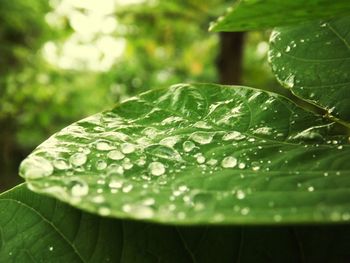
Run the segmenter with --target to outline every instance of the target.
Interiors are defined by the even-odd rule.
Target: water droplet
[[[260,166],[252,166],[252,170],[255,171],[256,171],[260,170]]]
[[[243,207],[245,208],[242,208],[240,212],[241,212],[242,215],[247,215],[250,211],[251,210],[247,207]]]
[[[76,153],[72,155],[69,159],[70,163],[74,166],[80,166],[86,163],[87,159],[87,156],[85,154],[81,153]]]
[[[273,216],[273,220],[276,222],[280,222],[282,220],[282,216],[278,214],[277,214]]]
[[[137,160],[136,159],[136,164],[141,167],[142,165],[143,167],[146,163],[146,157],[143,156],[141,157]]]
[[[237,190],[236,195],[237,199],[241,200],[245,198],[245,192],[241,190]]]
[[[106,140],[98,140],[96,143],[96,149],[102,151],[107,151],[115,148],[112,144],[112,143]]]
[[[126,204],[124,205],[123,205],[122,209],[124,212],[129,214],[136,218],[141,219],[145,219],[152,218],[154,214],[154,212],[153,208],[150,207],[145,205],[137,204]]]
[[[89,187],[87,183],[85,181],[79,180],[74,180],[70,182],[70,189],[72,196],[77,197],[81,197],[87,195],[89,191]]]
[[[191,141],[185,141],[183,144],[183,149],[185,152],[189,152],[193,150],[195,146],[195,144]]]
[[[97,170],[102,170],[106,168],[107,167],[107,163],[103,160],[98,160],[95,165]]]
[[[49,251],[53,251],[54,249],[53,245],[52,247],[51,245],[49,248]]]
[[[111,164],[107,169],[107,173],[109,176],[118,175],[116,176],[120,175],[123,175],[124,173],[124,169],[121,165],[117,164]]]
[[[289,46],[287,46],[285,50],[287,53],[291,50],[291,47]]]
[[[122,188],[122,190],[124,193],[128,193],[133,189],[133,185],[129,184],[125,186]]]
[[[196,155],[195,155],[197,162],[197,163],[202,164],[205,162],[206,158],[200,153]]]
[[[127,154],[129,154],[135,151],[135,145],[130,143],[124,143],[121,145],[121,149],[122,153]]]
[[[102,216],[107,216],[111,214],[111,209],[109,207],[105,206],[102,206],[98,208],[98,214]]]
[[[170,136],[172,137],[168,137],[163,139],[158,143],[161,145],[169,147],[172,147],[181,139],[177,136]]]
[[[314,187],[313,186],[309,186],[311,187],[307,187],[309,188],[307,189],[309,192],[313,192],[314,191]]]
[[[125,170],[129,170],[133,167],[133,163],[130,162],[132,161],[128,158],[125,158],[123,161],[122,165]]]
[[[68,162],[67,163],[65,159],[59,158],[54,160],[53,159],[53,164],[56,169],[61,170],[66,170],[70,168],[70,164]]]
[[[52,174],[54,169],[50,162],[46,159],[42,157],[38,156],[30,156],[21,163],[20,169],[20,173],[23,177],[33,179],[49,176]]]
[[[295,76],[291,74],[284,80],[285,87],[288,88],[293,88],[294,86],[295,80]]]
[[[226,157],[222,160],[221,164],[223,168],[234,168],[237,164],[237,159],[235,157],[229,156],[227,157]]]
[[[148,137],[152,139],[156,137],[159,132],[158,131],[158,130],[152,127],[148,127],[146,128],[141,132],[144,134]]]
[[[236,141],[244,139],[246,136],[243,134],[237,131],[233,131],[233,132],[226,133],[222,138],[222,140],[226,141],[231,140],[238,140]]]
[[[203,121],[199,121],[197,122],[192,126],[194,127],[202,129],[210,129],[213,127],[211,126],[207,123]]]
[[[240,169],[244,169],[246,166],[246,164],[244,163],[239,163],[238,168]]]
[[[159,176],[164,174],[166,169],[165,170],[165,166],[162,163],[158,162],[153,162],[149,164],[148,168],[151,174],[155,176]]]
[[[115,189],[119,189],[123,187],[123,183],[125,183],[121,180],[115,179],[111,179],[108,185],[110,188]]]
[[[196,142],[200,144],[207,144],[211,143],[213,138],[215,134],[216,133],[210,132],[195,132],[191,134],[190,139],[191,139]]]
[[[272,131],[272,128],[268,127],[260,127],[253,131],[254,135],[255,134],[270,135]]]
[[[118,150],[114,150],[110,151],[107,155],[107,157],[113,160],[121,160],[126,156],[123,153]]]
[[[207,164],[211,166],[215,166],[218,162],[219,161],[215,159],[211,159],[207,161]]]

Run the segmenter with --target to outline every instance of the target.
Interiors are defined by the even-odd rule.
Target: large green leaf
[[[265,224],[350,221],[350,167],[349,156],[350,148],[347,137],[330,135],[333,125],[302,109],[278,95],[254,90],[249,88],[200,84],[194,85],[180,84],[169,89],[151,91],[129,100],[109,111],[94,115],[69,126],[56,134],[41,145],[21,164],[20,172],[32,190],[50,195],[79,208],[105,216],[140,219],[173,224]]]
[[[344,17],[327,21],[315,22],[310,22],[301,26],[282,27],[275,30],[271,36],[269,57],[274,73],[283,86],[289,89],[297,95],[305,99],[311,100],[328,110],[333,115],[349,122],[350,120],[350,22],[350,17]]]
[[[217,22],[213,23],[210,29],[214,31],[245,31],[276,27],[277,26],[289,25],[317,19],[323,19],[349,14],[350,10],[350,2],[347,0],[307,0],[286,0],[282,1],[278,0],[266,0],[262,1],[252,0],[239,0],[227,12],[227,14],[217,20]]]
[[[191,262],[218,262],[222,263],[241,262],[348,262],[350,258],[349,246],[350,242],[349,238],[350,230],[349,226],[249,227],[182,227],[166,226],[147,223],[123,221],[114,219],[109,219],[86,213],[62,203],[54,199],[33,193],[26,189],[24,184],[0,196],[0,254],[1,262],[11,263],[44,262],[56,263],[61,262],[96,262],[145,263],[162,262],[166,263]]]

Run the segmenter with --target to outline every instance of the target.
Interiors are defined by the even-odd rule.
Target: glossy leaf
[[[290,89],[294,93],[302,98],[310,100],[326,109],[335,116],[349,122],[350,120],[350,46],[350,17],[345,17],[326,21],[316,22],[312,22],[298,26],[283,27],[275,30],[271,36],[269,57],[274,73],[283,86]]]
[[[278,26],[290,25],[318,19],[326,19],[336,16],[347,15],[350,11],[350,4],[348,0],[339,0],[335,1],[331,0],[314,0],[310,1],[300,0],[286,0],[282,1],[276,0],[266,0],[262,1],[252,0],[238,0],[233,6],[227,10],[227,14],[219,18],[210,28],[212,31],[245,31],[270,28]]]
[[[6,263],[31,262],[84,262],[99,263],[103,262],[142,263],[164,262],[168,263],[189,262],[219,262],[223,263],[238,262],[348,262],[350,258],[349,247],[349,238],[350,230],[349,226],[341,226],[257,227],[218,227],[200,226],[190,227],[168,226],[138,222],[123,221],[115,219],[109,219],[86,213],[62,203],[55,199],[36,194],[26,189],[26,185],[21,185],[4,194],[0,195],[0,253],[1,261]]]
[[[302,109],[280,96],[244,87],[235,87],[204,84],[191,85],[181,84],[168,89],[148,92],[127,101],[111,110],[87,118],[69,126],[53,136],[41,145],[21,164],[20,173],[27,181],[32,190],[50,195],[79,208],[105,216],[140,219],[158,222],[177,224],[265,224],[350,221],[350,163],[348,159],[350,148],[347,137],[330,135],[333,125]]]

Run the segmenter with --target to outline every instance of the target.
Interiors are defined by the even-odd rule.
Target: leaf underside
[[[26,180],[31,190],[53,196],[78,208],[104,216],[145,220],[170,224],[268,224],[341,222],[350,220],[350,163],[348,159],[350,148],[347,137],[331,135],[333,124],[299,108],[289,101],[277,95],[243,87],[222,86],[209,84],[180,84],[165,90],[154,90],[127,101],[109,111],[94,115],[71,125],[56,134],[42,144],[21,164],[20,173]]]
[[[168,226],[139,222],[134,222],[105,218],[83,212],[51,198],[36,194],[28,190],[25,185],[21,185],[0,196],[0,257],[2,262],[12,263],[43,262],[81,262],[100,263],[104,262],[141,263],[165,262],[169,263],[188,262],[292,262],[346,262],[350,261],[349,244],[350,227],[345,225],[331,226],[265,227],[200,226],[190,227]]]
[[[232,8],[229,9],[225,15],[221,17],[211,25],[210,30],[218,32],[223,31],[231,32],[234,31],[247,31],[271,28],[277,26],[282,26],[291,25],[313,20],[333,18],[331,17],[348,15],[350,11],[350,5],[348,0],[339,0],[335,1],[331,0],[315,0],[311,1],[299,0],[286,0],[282,1],[276,0],[266,0],[262,1],[252,0],[240,0],[235,3]]]
[[[278,28],[271,34],[269,58],[273,70],[277,78],[283,86],[290,89],[293,93],[302,98],[311,101],[327,110],[336,117],[349,123],[350,121],[350,98],[349,94],[350,86],[350,17],[344,17],[325,21],[320,21],[306,23],[301,26],[293,26]]]

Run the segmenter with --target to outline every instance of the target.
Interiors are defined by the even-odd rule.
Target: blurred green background
[[[89,115],[110,108],[116,103],[136,94],[153,88],[168,87],[173,84],[185,82],[208,82],[245,85],[262,88],[270,88],[277,85],[272,75],[266,58],[268,49],[268,32],[232,33],[208,33],[209,23],[222,13],[233,1],[214,0],[210,1],[188,0],[190,1],[124,0],[0,0],[0,190],[5,190],[21,181],[17,174],[19,163],[39,144],[55,132],[71,123]]]

